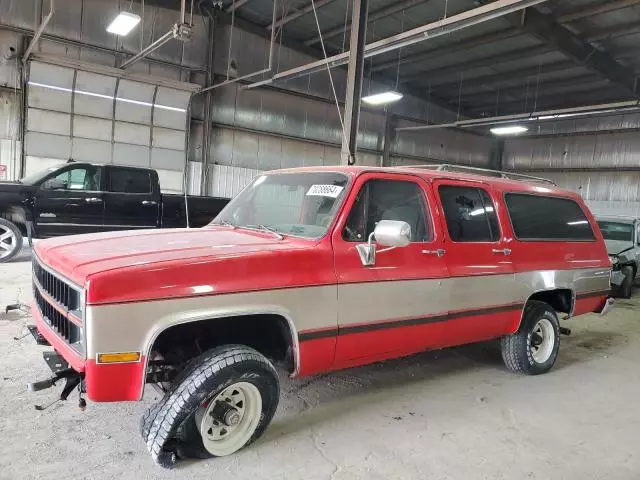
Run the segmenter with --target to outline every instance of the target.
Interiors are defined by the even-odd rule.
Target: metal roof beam
[[[457,112],[457,107],[446,101],[434,95],[427,96],[424,90],[407,86],[404,90],[404,92],[422,100],[426,101],[450,111]],[[264,27],[249,21],[243,18],[239,15],[235,15],[234,24],[236,28],[256,35],[268,41],[270,38],[270,32]],[[313,58],[322,59],[322,52],[291,39],[287,38],[283,38],[278,41],[284,46],[294,51],[308,55]],[[205,11],[211,15],[216,15],[220,19],[221,23],[229,25],[231,22],[231,14],[224,12],[215,12],[205,7]],[[382,82],[387,81],[389,85],[395,85],[395,78],[387,78],[382,75],[376,77]]]
[[[460,41],[444,47],[438,47],[403,57],[399,60],[391,60],[379,63],[371,69],[375,72],[392,68],[396,68],[400,65],[418,62],[453,54],[480,46],[505,40],[522,34],[521,30],[514,28],[503,30],[485,35],[474,37],[470,39]]]
[[[266,29],[270,31],[271,29],[281,27],[313,11],[314,3],[312,1],[304,7],[284,16],[273,23],[267,26]],[[315,2],[316,10],[327,5],[336,0],[319,0]]]
[[[616,11],[637,5],[640,5],[640,0],[615,0],[587,7],[582,7],[578,9],[571,10],[564,13],[560,12],[556,18],[557,23],[569,23],[596,15]]]
[[[606,85],[599,88],[589,88],[585,91],[578,91],[573,94],[564,93],[539,96],[536,102],[536,106],[538,110],[563,105],[573,105],[599,103],[617,100],[628,100],[628,97],[621,93],[620,90],[610,85]],[[495,112],[496,108],[502,114],[510,112],[520,112],[533,109],[533,105],[525,105],[523,100],[495,104],[491,104],[470,108],[469,111],[476,114],[480,114],[490,112]]]
[[[403,83],[407,83],[418,78],[426,76],[440,77],[462,72],[476,68],[485,67],[518,60],[550,52],[552,48],[546,45],[538,45],[540,46],[522,48],[504,53],[487,57],[483,57],[460,64],[455,64],[432,70],[421,71],[400,77]]]
[[[230,13],[240,8],[249,2],[251,0],[235,0],[237,1],[231,3],[225,10],[225,12]]]
[[[607,82],[598,75],[592,74],[587,76],[582,75],[566,79],[542,82],[537,83],[535,77],[525,85],[521,84],[517,86],[504,88],[502,89],[498,88],[491,92],[487,91],[469,94],[466,94],[463,85],[462,102],[468,102],[478,100],[488,99],[499,94],[500,98],[504,95],[518,97],[523,95],[532,98],[536,96],[536,92],[545,94],[552,90],[573,87],[579,85],[590,84],[592,85],[597,82]]]
[[[370,13],[368,19],[367,23],[370,23],[379,20],[388,16],[407,9],[427,2],[432,0],[405,0],[379,9]],[[322,32],[322,38],[325,42],[329,39],[350,31],[350,25],[346,25],[346,30],[344,26],[336,27],[326,32]],[[303,42],[306,46],[314,45],[320,41],[320,36],[318,35]]]
[[[476,104],[470,110],[488,110],[505,105],[516,104],[522,105],[526,102],[530,106],[542,99],[552,97],[556,97],[577,92],[581,93],[586,91],[604,89],[612,87],[607,80],[592,77],[583,81],[574,79],[573,81],[557,82],[548,82],[548,85],[541,84],[537,96],[535,92],[535,85],[533,85],[534,91],[530,91],[528,95],[526,91],[512,92],[509,94],[514,100],[496,102],[494,98],[493,102],[488,96],[482,97],[486,103]],[[463,95],[461,101],[464,104],[471,99]],[[571,92],[560,92],[556,89],[562,90],[567,88],[572,88]],[[541,90],[546,87],[549,90]],[[504,92],[500,92],[501,97]]]
[[[494,91],[496,87],[489,87],[497,83],[510,82],[562,71],[580,67],[573,62],[565,61],[555,63],[532,67],[527,69],[520,69],[520,68],[499,73],[466,79],[467,88],[473,90],[480,90],[490,88]],[[431,86],[435,91],[445,93],[457,91],[459,87],[459,82],[454,82],[445,80],[438,82],[432,83]]]
[[[549,45],[554,47],[572,59],[599,73],[621,87],[626,91],[634,95],[637,95],[637,78],[633,70],[618,63],[609,53],[597,49],[582,39],[565,27],[557,23],[552,17],[533,8],[526,9],[519,25],[514,25],[544,41]],[[509,17],[510,22],[512,17]]]
[[[591,43],[611,39],[640,32],[640,24],[637,20],[618,25],[612,27],[608,27],[589,32],[586,36],[586,40]]]

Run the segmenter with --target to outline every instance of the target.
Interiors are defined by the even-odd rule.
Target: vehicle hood
[[[634,243],[629,241],[609,240],[605,240],[607,251],[609,255],[617,255],[626,250],[628,250],[634,247]]]
[[[184,296],[201,293],[222,292],[234,292],[283,286],[298,282],[293,273],[285,268],[288,261],[296,267],[314,263],[309,257],[309,251],[317,247],[318,242],[291,237],[281,239],[268,232],[234,229],[224,226],[209,226],[204,228],[129,231],[59,237],[38,242],[35,248],[36,255],[42,262],[77,285],[88,289],[87,303],[102,303],[146,300],[159,297]]]

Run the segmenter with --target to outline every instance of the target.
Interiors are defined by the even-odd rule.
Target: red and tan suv
[[[47,240],[36,245],[33,265],[35,336],[42,343],[50,343],[56,350],[45,357],[55,373],[53,378],[30,385],[36,391],[65,378],[64,399],[76,386],[94,402],[141,400],[147,382],[161,389],[165,395],[141,420],[142,436],[155,461],[166,467],[182,456],[221,456],[233,453],[259,437],[273,418],[279,399],[278,365],[297,377],[361,365],[427,350],[500,338],[504,362],[511,371],[529,374],[547,373],[558,356],[560,326],[558,318],[607,311],[611,263],[595,221],[579,196],[538,180],[478,171],[461,172],[455,167],[434,168],[312,168],[275,171],[256,178],[207,228],[104,233]]]

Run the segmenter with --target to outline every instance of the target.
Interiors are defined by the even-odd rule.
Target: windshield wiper
[[[267,232],[272,233],[280,240],[284,239],[284,236],[280,233],[274,228],[263,224],[259,224],[255,225],[248,225],[244,226],[245,228],[254,229],[259,229]]]
[[[231,227],[233,229],[237,228],[237,225],[234,224],[225,220],[222,220],[220,221],[212,224],[215,225],[222,225]]]

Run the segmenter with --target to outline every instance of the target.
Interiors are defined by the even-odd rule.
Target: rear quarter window
[[[507,193],[504,198],[515,235],[518,240],[529,241],[595,241],[595,236],[593,230],[584,212],[578,203],[573,200],[565,198],[530,194]]]
[[[109,172],[109,177],[108,192],[147,194],[151,192],[151,176],[149,171],[131,169],[111,168]]]

